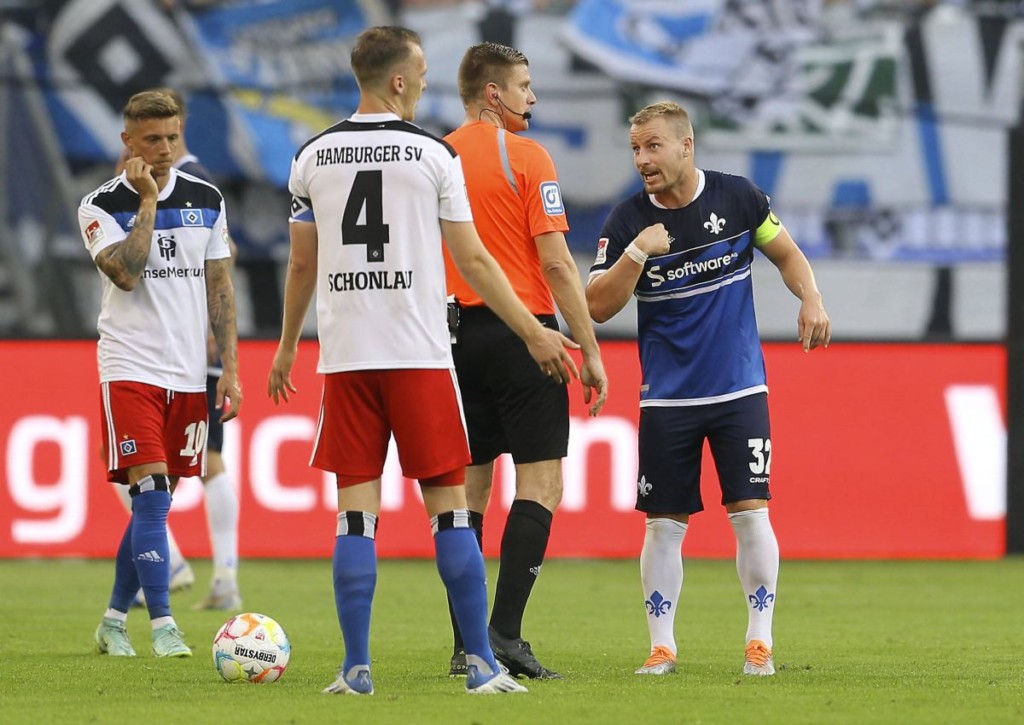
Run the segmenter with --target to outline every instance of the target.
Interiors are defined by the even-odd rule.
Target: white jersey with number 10
[[[446,317],[446,286],[439,219],[460,222],[472,220],[461,164],[454,150],[445,142],[392,114],[357,114],[310,139],[293,158],[289,186],[292,198],[291,222],[316,222],[318,239],[317,316],[320,347],[319,373],[376,369],[449,368],[453,366]]]

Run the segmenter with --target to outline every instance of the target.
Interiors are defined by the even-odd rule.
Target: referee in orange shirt
[[[516,493],[502,536],[499,570],[489,632],[495,655],[514,676],[556,680],[562,676],[540,664],[520,632],[527,601],[544,559],[553,516],[562,496],[561,459],[566,456],[569,430],[567,385],[545,376],[530,357],[524,344],[483,302],[460,275],[446,252],[447,291],[456,298],[457,323],[453,323],[453,354],[466,417],[472,464],[466,471],[466,492],[472,523],[482,548],[483,515],[490,496],[494,460],[503,453],[511,453],[516,468]],[[461,156],[474,221],[485,246],[504,270],[520,299],[543,324],[556,330],[555,302],[583,354],[580,378],[590,415],[598,415],[606,400],[607,381],[577,269],[564,237],[568,227],[554,163],[542,145],[516,134],[527,129],[535,100],[527,57],[516,49],[486,41],[470,47],[459,66],[459,92],[467,112],[462,126],[444,138]],[[460,632],[452,617],[455,643],[450,675],[465,675],[465,657]]]

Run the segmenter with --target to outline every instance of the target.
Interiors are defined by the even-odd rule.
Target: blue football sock
[[[499,671],[489,643],[487,624],[487,603],[486,576],[482,554],[476,540],[475,532],[469,525],[468,512],[464,510],[442,514],[435,518],[435,531],[434,540],[437,569],[444,583],[462,635],[466,653],[476,655],[485,660],[495,673]]]
[[[455,613],[451,601],[450,597],[448,597],[448,606],[453,634],[453,647],[454,651],[465,651],[465,646]],[[481,550],[483,545],[483,514],[470,510],[469,512],[471,528],[473,528],[478,545]]]
[[[115,562],[115,578],[108,608],[127,613],[140,587],[138,575],[132,555],[132,545],[133,517],[130,516],[118,549]]]
[[[370,665],[369,644],[370,618],[377,576],[377,563],[374,536],[376,517],[368,513],[347,511],[338,513],[338,529],[333,558],[333,572],[336,609],[345,644],[345,655],[342,670],[346,674],[354,665]]]
[[[154,474],[140,480],[132,489],[133,497],[132,551],[139,582],[144,593],[150,618],[171,616],[169,601],[170,558],[166,525],[171,502],[167,477],[159,474]]]

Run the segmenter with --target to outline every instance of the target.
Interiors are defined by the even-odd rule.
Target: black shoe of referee
[[[541,665],[533,653],[529,643],[521,638],[510,639],[499,634],[493,627],[489,627],[489,637],[491,646],[497,660],[508,669],[510,675],[517,677],[523,675],[531,679],[549,680],[554,679],[564,679],[559,673],[548,669]]]
[[[450,663],[449,678],[466,677],[468,672],[467,668],[466,651],[460,648],[453,653]]]

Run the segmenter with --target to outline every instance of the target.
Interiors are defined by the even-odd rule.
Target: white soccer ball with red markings
[[[291,646],[288,638],[282,627],[271,617],[257,613],[242,613],[231,618],[219,629],[214,639],[212,649],[214,666],[223,679],[230,682],[270,683],[279,680],[289,664]]]

